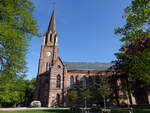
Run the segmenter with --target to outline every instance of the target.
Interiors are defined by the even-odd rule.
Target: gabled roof
[[[66,65],[67,70],[74,70],[79,71],[77,70],[85,71],[89,71],[87,70],[92,71],[106,71],[110,70],[111,66],[115,65],[113,64],[115,63],[101,63],[97,62],[93,63],[89,62],[64,62],[65,67]]]

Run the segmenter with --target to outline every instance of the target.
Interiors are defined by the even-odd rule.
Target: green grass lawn
[[[19,111],[0,111],[0,113],[71,113],[71,111],[67,110],[23,110]],[[134,112],[132,113],[150,113],[150,109],[138,109],[134,110]],[[128,110],[126,109],[114,109],[113,108],[112,113],[128,113]]]
[[[135,109],[134,108],[133,113],[150,113],[150,109]],[[113,108],[112,113],[129,113],[127,109],[114,109]]]
[[[0,113],[72,113],[68,110],[21,110],[19,111],[0,111]]]

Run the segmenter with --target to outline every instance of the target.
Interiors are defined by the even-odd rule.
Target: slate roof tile
[[[64,62],[64,63],[67,68],[67,70],[79,70],[88,71],[86,70],[93,71],[91,70],[96,71],[106,71],[110,70],[110,69],[112,65],[113,67],[114,63],[102,63],[96,62],[90,63],[92,62]]]

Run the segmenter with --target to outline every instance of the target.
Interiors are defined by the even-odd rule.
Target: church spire
[[[52,14],[48,28],[48,31],[47,32],[53,31],[52,32],[56,31],[56,24],[55,15],[55,11],[53,10]]]

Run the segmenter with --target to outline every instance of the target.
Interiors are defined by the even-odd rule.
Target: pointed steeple
[[[56,31],[56,24],[55,15],[55,11],[53,10],[52,14],[48,28],[48,31],[47,32],[53,31],[52,32]]]
[[[57,46],[57,40],[58,36],[57,38],[56,26],[55,13],[54,9],[53,11],[50,19],[50,22],[48,26],[47,32],[46,32],[44,40],[44,44],[42,45],[53,46]]]

